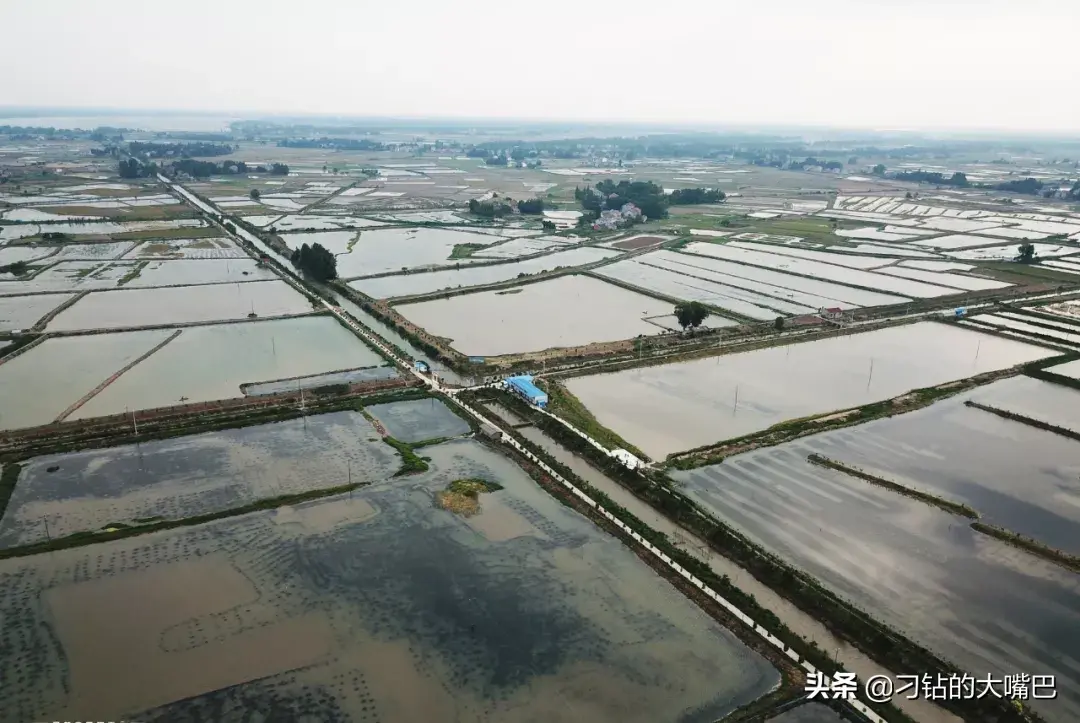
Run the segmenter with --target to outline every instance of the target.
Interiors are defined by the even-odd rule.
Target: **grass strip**
[[[18,462],[4,464],[0,476],[0,518],[2,518],[21,472],[23,468],[22,464]]]
[[[565,420],[609,449],[624,449],[640,459],[650,462],[650,457],[609,429],[600,424],[587,407],[561,384],[550,380],[541,380],[540,385],[549,395],[548,411]]]
[[[51,540],[0,550],[0,559],[20,557],[77,547],[161,531],[202,524],[218,520],[301,503],[352,491],[368,484],[363,482],[343,485],[262,499],[245,505],[202,515],[172,520],[161,520],[144,524],[113,523],[100,530],[78,532]]]
[[[938,386],[913,390],[898,397],[846,410],[833,411],[824,414],[787,421],[757,432],[724,441],[669,455],[664,465],[680,470],[687,470],[723,462],[726,457],[755,449],[773,446],[812,434],[862,424],[877,419],[914,411],[956,394],[1018,374],[1018,369],[1007,369],[983,374],[963,380],[946,383]]]
[[[838,471],[900,494],[940,508],[946,511],[972,519],[979,519],[979,513],[967,505],[951,501],[932,494],[921,491],[866,472],[860,469],[812,452],[806,460],[813,464]]]
[[[979,403],[968,399],[964,404],[969,407],[977,409],[1042,430],[1054,433],[1080,442],[1080,434],[1070,429],[1051,424],[1037,419],[995,407]]]
[[[999,527],[980,522],[973,522],[970,526],[975,530],[1065,568],[1073,572],[1080,573],[1080,556],[1073,555],[1051,547],[1015,532]]]
[[[426,471],[430,468],[427,461],[415,454],[412,448],[409,444],[396,439],[390,436],[384,436],[383,441],[397,450],[402,458],[402,467],[395,473],[394,477]]]

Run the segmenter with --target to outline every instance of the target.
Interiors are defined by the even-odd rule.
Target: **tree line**
[[[323,137],[319,138],[297,139],[285,139],[278,141],[277,146],[282,147],[311,149],[316,148],[357,151],[383,151],[388,149],[385,144],[367,139],[357,139]]]
[[[219,163],[189,159],[180,159],[161,168],[162,172],[172,177],[182,173],[195,178],[204,178],[215,175],[231,175],[251,173],[267,173],[271,175],[288,175],[289,171],[288,165],[280,163],[273,163],[268,167],[264,165],[251,166],[242,161],[227,160]],[[130,178],[153,175],[156,171],[154,164],[139,164],[135,172],[141,175],[125,175],[125,162],[121,161],[120,166],[121,177]],[[130,166],[131,162],[138,163],[137,159],[130,159],[126,163]]]
[[[210,157],[228,155],[236,149],[230,144],[202,142],[164,143],[152,142],[129,141],[128,151],[131,155],[146,158],[177,158]]]
[[[537,198],[520,200],[516,202],[509,198],[494,196],[493,198],[481,201],[473,198],[469,202],[469,212],[486,218],[500,218],[513,213],[515,208],[520,214],[541,214],[545,208],[544,200]]]

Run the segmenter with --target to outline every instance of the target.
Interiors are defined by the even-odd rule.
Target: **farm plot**
[[[685,494],[759,544],[821,581],[830,590],[964,669],[1009,674],[1014,670],[1038,670],[1057,676],[1059,699],[1031,701],[1035,710],[1054,723],[1066,723],[1080,719],[1080,684],[1072,671],[1080,668],[1080,581],[1074,573],[970,529],[969,520],[830,469],[815,466],[806,461],[819,437],[810,438],[730,457],[721,464],[674,474]],[[967,446],[961,437],[949,450]]]
[[[312,308],[308,300],[280,279],[234,285],[211,285],[194,293],[187,287],[131,289],[92,292],[56,316],[46,327],[48,332],[192,323],[225,320],[243,320],[253,313],[261,317],[285,316],[310,313]]]
[[[298,229],[313,230],[333,230],[347,228],[371,227],[384,226],[385,224],[370,219],[348,216],[318,215],[320,214],[302,215],[290,214],[275,219],[269,224],[279,231],[293,231]]]
[[[672,305],[586,276],[570,275],[500,291],[479,292],[395,307],[398,312],[433,335],[449,339],[456,350],[471,356],[493,356],[624,340],[643,334],[656,334],[657,328],[645,321],[645,317],[672,313]]]
[[[2,246],[0,249],[0,267],[19,262],[31,262],[40,260],[54,255],[58,252],[58,247]]]
[[[595,723],[650,723],[699,715],[714,721],[779,685],[778,673],[640,561],[633,552],[543,492],[514,463],[470,440],[430,446],[431,470],[333,498],[131,539],[1,562],[0,623],[9,648],[0,662],[0,693],[13,720],[75,719],[74,711],[91,709],[113,719],[128,714],[139,720],[194,720],[215,717],[218,710],[246,720],[272,710],[283,720],[468,720],[489,723],[560,719],[568,709]],[[260,445],[248,476],[295,477],[289,467],[328,481],[340,481],[355,442],[344,432],[322,437],[297,430]],[[465,477],[497,481],[503,489],[481,495],[479,513],[464,518],[433,503],[451,482]],[[238,468],[236,459],[213,448],[185,451],[189,468],[202,467],[202,478],[222,479]]]
[[[822,414],[892,398],[910,390],[931,386],[1044,358],[1060,353],[1049,349],[934,322],[924,322],[832,338],[680,363],[567,379],[566,386],[605,425],[655,458],[759,431],[787,420]]]
[[[843,308],[886,305],[908,302],[908,298],[875,292],[752,266],[700,256],[662,251],[636,258],[644,263],[662,266],[681,273],[698,274],[698,270],[710,273],[705,278],[714,278],[729,284],[802,303],[815,309],[825,306],[839,306]]]
[[[357,412],[341,412],[276,423],[133,445],[38,457],[26,462],[0,525],[0,548],[45,541],[47,532],[54,537],[101,529],[115,523],[133,524],[136,520],[150,518],[181,519],[245,505],[253,500],[338,486],[351,474],[354,482],[380,482],[390,477],[401,466],[397,453],[380,439],[366,419]],[[305,449],[312,444],[325,448],[328,458],[318,460]]]
[[[19,329],[28,329],[48,313],[74,297],[73,293],[43,294],[27,296],[0,296],[0,331],[9,331]]]
[[[1080,327],[1073,332],[1051,329],[998,314],[981,314],[970,318],[972,321],[1016,331],[1026,334],[1036,334],[1065,342],[1074,345],[1080,344]]]
[[[910,261],[902,261],[896,265],[901,267],[943,272],[956,271],[970,271],[977,267],[973,265],[960,263],[949,261],[923,260],[914,260]]]
[[[979,513],[983,522],[1003,527],[1074,555],[1080,553],[1080,445],[1076,441],[963,405],[968,399],[1000,408],[1007,403],[1011,412],[1021,392],[1031,393],[1036,399],[1020,402],[1025,414],[1044,421],[1058,421],[1063,412],[1075,424],[1078,416],[1064,408],[1080,409],[1080,392],[1025,377],[1015,377],[952,398],[913,412],[815,436],[805,442],[818,454],[915,489],[968,505]]]
[[[285,393],[299,393],[303,390],[342,384],[349,384],[398,378],[400,373],[392,366],[377,366],[375,367],[363,367],[286,379],[241,385],[241,390],[245,396],[255,396]]]
[[[1011,244],[1010,245],[976,248],[946,253],[945,255],[952,258],[968,260],[1008,260],[1015,259],[1019,254],[1019,244]],[[1048,258],[1078,253],[1080,249],[1076,247],[1063,246],[1050,244],[1034,243],[1035,253],[1036,258]]]
[[[29,279],[0,282],[0,296],[19,295],[40,292],[59,292],[114,288],[120,280],[136,269],[136,265],[132,263],[87,261],[65,261],[49,266]]]
[[[148,287],[155,286],[219,284],[244,281],[275,280],[279,277],[271,270],[261,266],[252,258],[238,259],[207,259],[153,260],[143,267],[138,276],[127,283],[128,287]]]
[[[954,250],[1002,243],[1000,239],[964,234],[952,234],[937,237],[914,240],[908,243],[915,246],[920,246],[944,250]]]
[[[1080,264],[1076,264],[1063,261],[1043,261],[1040,266],[1068,273],[1073,273],[1080,274]]]
[[[419,227],[415,228],[389,228],[351,232],[294,233],[284,237],[291,248],[299,248],[302,243],[321,243],[337,255],[338,274],[343,278],[365,276],[399,271],[405,268],[440,266],[471,262],[469,258],[451,259],[455,246],[466,244],[485,246],[496,243],[501,237],[471,232]],[[331,241],[327,234],[334,234]]]
[[[1005,288],[1011,286],[1012,284],[975,276],[970,276],[954,273],[916,269],[896,266],[877,269],[878,273],[923,281],[937,285],[943,285],[962,290],[977,291]]]
[[[919,298],[930,298],[958,293],[954,289],[886,276],[858,269],[842,267],[829,263],[731,247],[730,246],[695,242],[685,248],[686,252],[810,276],[820,279]]]
[[[595,263],[619,255],[617,251],[592,247],[580,247],[557,252],[528,260],[418,274],[398,275],[352,281],[348,285],[373,298],[388,298],[419,295],[450,289],[499,283],[525,276],[548,272],[560,267],[567,268]]]
[[[69,244],[60,247],[56,255],[50,258],[50,261],[91,260],[114,260],[120,258],[134,247],[134,242],[112,242],[108,243]]]
[[[564,247],[566,243],[561,243],[554,240],[523,237],[525,238],[515,238],[505,242],[495,244],[473,252],[472,257],[477,258],[512,259],[536,254],[556,248]]]
[[[182,259],[247,259],[251,257],[229,238],[203,238],[173,238],[143,242],[124,255],[123,259],[146,259],[159,258]]]
[[[856,256],[824,251],[819,251],[742,241],[730,241],[728,246],[784,256],[806,259],[842,266],[859,269],[872,269],[894,263],[897,259],[885,258],[873,258],[862,256]]]
[[[311,375],[359,366],[377,366],[385,364],[380,357],[332,317],[318,316],[300,318],[194,327],[182,330],[178,337],[160,351],[127,372],[74,413],[72,419],[108,415],[129,409],[144,409],[241,397],[243,384]]]
[[[39,345],[0,365],[0,429],[14,429],[50,423],[67,408],[110,376],[166,340],[172,332],[168,330],[145,331],[48,339]]]
[[[436,439],[455,437],[469,433],[471,429],[470,425],[438,399],[433,398],[373,405],[367,408],[368,413],[383,424],[389,435],[401,441],[413,443]]]
[[[756,320],[774,319],[778,315],[805,314],[814,310],[810,307],[746,291],[741,288],[707,280],[708,272],[699,272],[695,277],[682,270],[673,270],[638,259],[631,259],[597,269],[595,273],[605,278],[623,282],[650,292],[677,299],[698,301]]]

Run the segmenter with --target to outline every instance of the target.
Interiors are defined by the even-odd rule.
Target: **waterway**
[[[727,576],[739,589],[755,598],[759,604],[773,612],[788,628],[808,641],[815,642],[848,670],[854,672],[864,681],[875,675],[890,675],[889,671],[831,633],[822,623],[808,615],[730,560],[709,548],[706,543],[677,525],[590,464],[568,450],[536,427],[524,427],[516,431],[524,437],[541,448],[592,486],[608,495],[611,499],[655,530],[664,533],[686,551],[707,563],[715,574]],[[962,723],[959,718],[924,700],[895,700],[898,708],[921,723]],[[890,671],[893,677],[900,674],[913,674],[921,671]]]

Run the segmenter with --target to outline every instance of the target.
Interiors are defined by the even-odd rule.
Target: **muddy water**
[[[0,331],[10,331],[16,329],[28,329],[49,312],[75,296],[68,292],[65,294],[51,294],[27,296],[0,296]]]
[[[334,294],[339,306],[363,325],[385,341],[403,350],[414,360],[426,360],[444,383],[460,386],[471,386],[477,382],[473,377],[461,375],[433,360],[424,352],[411,345],[409,341],[378,319],[367,312],[347,298]]]
[[[569,379],[565,384],[601,422],[654,458],[758,431],[784,421],[888,399],[908,391],[1056,355],[1056,351],[931,321],[832,338],[686,362]]]
[[[194,291],[187,287],[151,289],[124,289],[91,293],[55,317],[47,326],[47,331],[59,331],[146,326],[158,324],[187,323],[233,319],[244,320],[252,313],[265,317],[310,313],[312,307],[307,300],[281,280],[271,280],[257,283],[211,285]]]
[[[584,480],[654,529],[667,535],[685,550],[706,562],[716,574],[728,577],[739,589],[752,596],[763,606],[775,614],[790,629],[808,641],[814,641],[824,650],[831,653],[846,669],[857,673],[861,680],[865,680],[874,675],[887,674],[885,669],[845,642],[836,637],[822,624],[796,607],[727,558],[711,550],[707,545],[666,518],[617,483],[533,426],[517,430],[521,435],[542,448]],[[902,710],[922,723],[958,723],[958,718],[924,701],[904,701],[897,704]]]
[[[144,518],[180,519],[245,505],[259,499],[355,483],[382,481],[401,467],[398,455],[380,439],[371,424],[358,412],[338,412],[282,422],[125,446],[38,457],[26,462],[0,524],[0,547],[27,544],[82,531],[97,530],[114,523],[128,523]],[[311,456],[311,450],[319,450],[318,459]]]
[[[589,277],[572,275],[521,287],[509,294],[506,290],[481,292],[396,307],[398,313],[435,336],[452,339],[453,348],[469,356],[493,356],[630,339],[643,334],[655,334],[658,330],[644,318],[671,312],[671,304]],[[590,309],[588,314],[576,313],[583,309]]]
[[[394,479],[345,497],[112,543],[0,562],[0,692],[3,723],[73,715],[153,721],[266,719],[406,723],[413,721],[581,721],[647,723],[662,720],[711,721],[776,687],[779,674],[618,543],[544,493],[507,459],[471,441],[429,447],[433,469],[421,475]],[[504,486],[478,517],[466,520],[434,506],[433,497],[450,481],[467,475],[499,480]],[[483,532],[471,525],[487,517]]]
[[[146,331],[59,338],[51,338],[0,365],[0,429],[13,429],[49,423],[68,407],[114,373],[166,339],[171,332],[167,330]]]
[[[1054,723],[1080,721],[1080,576],[969,528],[969,520],[836,471],[811,465],[805,458],[820,446],[816,436],[728,458],[722,464],[673,474],[693,500],[767,549],[817,578],[828,588],[974,676],[1005,675],[1036,670],[1057,676],[1058,701],[1032,701],[1035,710]]]
[[[820,703],[810,702],[787,711],[776,717],[769,719],[768,723],[844,723],[845,719],[839,713]]]
[[[73,418],[84,418],[115,413],[126,408],[140,409],[241,397],[243,384],[311,375],[353,367],[382,365],[385,361],[333,317],[319,316],[186,328],[175,340],[122,376],[76,412]]]
[[[460,436],[469,432],[471,428],[469,424],[449,408],[440,400],[433,397],[426,399],[379,404],[367,407],[367,411],[384,425],[389,434],[399,440],[411,443],[440,438]]]

